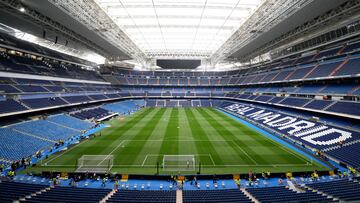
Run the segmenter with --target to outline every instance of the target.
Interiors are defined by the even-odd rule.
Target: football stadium
[[[297,203],[314,202],[360,202],[360,0],[354,0],[0,0],[0,202],[64,203],[161,202],[185,203],[190,202],[285,202]]]

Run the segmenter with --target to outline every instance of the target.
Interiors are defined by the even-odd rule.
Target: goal
[[[163,164],[162,162],[163,170],[166,171],[195,171],[195,156],[193,155],[164,155],[163,158]]]
[[[77,167],[76,172],[91,172],[102,173],[109,172],[113,166],[113,162],[114,158],[113,155],[81,155],[83,156],[79,158],[77,162]]]

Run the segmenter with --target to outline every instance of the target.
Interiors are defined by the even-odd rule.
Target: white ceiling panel
[[[264,0],[94,0],[119,27],[147,54],[153,56],[159,53],[165,53],[173,52],[179,54],[197,53],[201,55],[210,55],[216,51],[242,24],[248,16],[252,14],[256,9]]]

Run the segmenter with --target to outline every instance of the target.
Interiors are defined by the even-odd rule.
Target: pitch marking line
[[[154,165],[145,165],[146,161],[147,161],[148,157],[157,157],[165,155],[169,155],[167,154],[147,154],[144,159],[141,165],[142,166],[156,166]],[[194,155],[196,157],[202,157],[200,156],[205,157],[203,156],[209,157],[213,165],[213,166],[217,166],[214,161],[211,155],[212,154],[188,154],[190,155]],[[134,165],[132,166],[137,166],[135,165]],[[115,164],[114,166],[116,166]]]
[[[254,162],[257,166],[258,164],[246,151],[239,146],[236,142],[232,141],[247,157],[253,161],[251,162]]]
[[[212,154],[208,154],[208,155],[210,158],[213,164],[213,166],[217,166],[216,165],[211,155]]]
[[[102,163],[115,151],[121,146],[122,146],[122,144],[127,140],[124,140],[122,141],[108,154],[102,161],[97,164],[98,167],[101,163]]]
[[[142,165],[143,167],[147,159],[148,155],[146,155],[145,158],[142,163]]]
[[[91,139],[89,138],[80,143],[74,146],[68,150],[67,150],[62,153],[61,153],[57,156],[56,156],[53,158],[49,160],[44,163],[40,164],[43,166],[46,166],[43,164],[47,164],[46,165],[56,159],[69,152],[81,145]]]

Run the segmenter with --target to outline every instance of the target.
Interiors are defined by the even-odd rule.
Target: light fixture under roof
[[[106,13],[132,40],[149,58],[170,58],[175,52],[177,56],[182,54],[200,58],[206,58],[212,55],[242,24],[258,7],[264,0],[94,0]]]
[[[19,10],[20,12],[24,13],[26,11],[24,7],[20,7]]]

